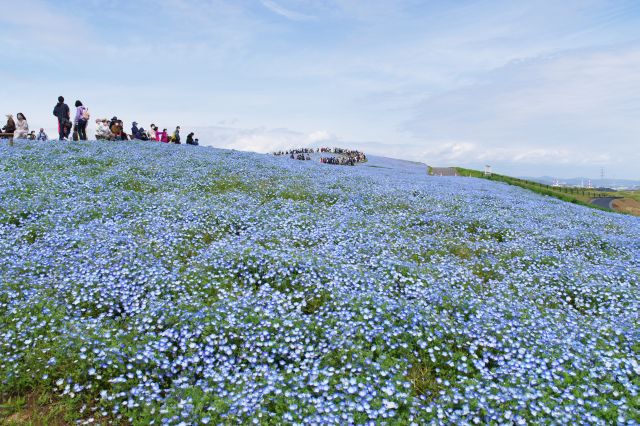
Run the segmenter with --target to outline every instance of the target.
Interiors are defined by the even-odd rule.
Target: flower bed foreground
[[[518,188],[477,179],[428,177],[423,168],[378,159],[354,168],[339,168],[239,152],[137,143],[18,144],[9,148],[4,140],[0,148],[0,393],[5,396],[46,390],[77,408],[77,419],[141,424],[260,423],[533,423],[584,424],[640,422],[640,353],[640,218],[592,210],[535,195]]]

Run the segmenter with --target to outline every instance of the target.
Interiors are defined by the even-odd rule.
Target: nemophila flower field
[[[478,424],[637,424],[640,420],[640,218],[578,207],[502,184],[469,178],[428,177],[423,166],[376,158],[358,167],[340,167],[233,151],[147,143],[18,143],[12,148],[0,142],[0,392],[5,397],[46,391],[77,408],[71,415],[84,422],[151,424],[289,423],[318,424]]]

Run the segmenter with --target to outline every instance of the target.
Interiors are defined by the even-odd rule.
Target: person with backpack
[[[87,140],[86,129],[90,115],[88,109],[83,105],[81,101],[77,100],[75,103],[76,108],[75,123],[75,128],[78,134],[78,140]]]
[[[171,139],[172,142],[176,144],[180,144],[181,143],[180,134],[180,126],[177,126],[175,130]]]
[[[26,118],[23,113],[19,112],[16,117],[17,121],[14,133],[14,139],[27,139],[29,133],[29,129],[28,124]]]
[[[70,111],[68,105],[64,103],[64,97],[60,96],[58,98],[58,105],[57,103],[53,110],[53,115],[57,117],[58,121],[59,137],[60,140],[67,140],[69,134],[71,130]]]

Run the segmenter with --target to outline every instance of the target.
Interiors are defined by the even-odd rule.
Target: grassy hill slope
[[[611,192],[601,191],[594,189],[571,187],[556,187],[538,182],[497,174],[492,174],[487,176],[481,171],[457,167],[455,168],[457,175],[462,176],[481,178],[505,183],[527,189],[542,195],[550,196],[568,202],[602,210],[608,210],[591,203],[594,198],[610,197],[619,199],[614,201],[612,205],[614,210],[618,212],[623,213],[640,216],[640,191],[621,191]]]
[[[524,179],[517,178],[504,175],[494,174],[486,176],[481,171],[456,167],[456,169],[461,176],[476,177],[505,183],[527,189],[542,195],[552,196],[561,200],[593,208],[605,210],[589,202],[594,198],[607,196],[607,193],[592,189],[564,187],[556,187]]]
[[[340,167],[257,154],[150,143],[17,143],[13,148],[0,141],[0,420],[7,422],[59,422],[90,418],[137,424],[247,423],[377,423],[552,422],[557,424],[639,422],[640,219],[571,205],[494,181],[428,177],[423,167],[384,160],[356,167]]]

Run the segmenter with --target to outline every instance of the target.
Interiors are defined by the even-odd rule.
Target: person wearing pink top
[[[167,129],[165,127],[162,132],[158,132],[158,140],[162,142],[167,143],[169,142],[168,137]]]
[[[156,124],[151,124],[150,129],[148,132],[148,136],[149,140],[156,141],[158,141],[157,134],[157,127],[154,125]]]

